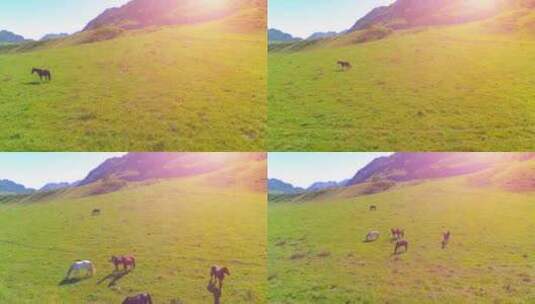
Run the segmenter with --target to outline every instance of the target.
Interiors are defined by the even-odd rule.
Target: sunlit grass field
[[[535,244],[532,232],[535,228],[535,197],[533,193],[508,192],[500,189],[472,186],[464,177],[397,186],[394,190],[373,195],[349,198],[335,195],[330,198],[298,203],[269,202],[269,263],[269,301],[274,304],[281,303],[535,303]],[[405,228],[409,248],[408,253],[393,256],[394,245],[390,240],[390,228]],[[379,241],[368,243],[363,242],[367,233],[373,230],[381,231]],[[442,233],[449,229],[452,235],[447,249],[441,249]],[[369,205],[377,205],[377,212],[369,211]]]
[[[233,187],[214,187],[203,185],[196,178],[187,180],[170,180],[153,183],[132,184],[121,191],[102,195],[79,198],[76,190],[49,201],[18,203],[0,203],[0,303],[120,303],[126,296],[142,292],[151,292],[155,303],[169,303],[173,300],[182,301],[176,303],[213,303],[213,297],[207,290],[210,267],[215,264],[228,266],[232,275],[226,278],[221,301],[225,303],[265,303],[266,291],[266,194]],[[77,283],[60,285],[71,263],[78,259],[89,259],[95,263],[97,272],[94,277]],[[111,279],[105,279],[113,271],[113,265],[108,261],[111,255],[134,254],[137,259],[137,268],[111,285]],[[102,210],[100,216],[90,216],[94,207]]]
[[[396,32],[381,40],[356,43],[358,34],[312,43],[299,50],[276,47],[269,53],[268,94],[268,147],[272,150],[359,151],[489,151],[532,150],[535,146],[535,77],[535,17],[532,13],[522,26],[529,30],[501,28],[497,30],[493,27],[498,21],[493,20],[463,25],[414,29]],[[343,73],[336,64],[338,60],[350,61],[354,67]]]
[[[262,22],[257,15],[255,20],[244,11],[244,16],[198,25],[156,28],[124,33],[115,39],[91,43],[79,43],[88,37],[83,33],[51,47],[42,47],[30,52],[0,54],[0,147],[5,151],[126,151],[235,151],[255,151],[263,148],[266,117],[266,38],[263,28],[250,30],[252,22]],[[53,82],[41,83],[36,75],[29,74],[33,66],[52,70]]]

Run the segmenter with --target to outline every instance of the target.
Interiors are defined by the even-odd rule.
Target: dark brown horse
[[[377,211],[377,207],[375,205],[371,205],[370,207],[369,205],[369,210],[372,211]]]
[[[139,294],[135,296],[129,297],[128,297],[121,303],[124,304],[153,304],[151,296],[147,293],[142,293],[144,294]]]
[[[351,63],[346,61],[337,61],[337,65],[339,65],[343,71],[344,70],[351,69],[352,67]]]
[[[219,284],[218,285],[220,290],[222,289],[224,279],[226,275],[230,275],[229,269],[226,267],[221,267],[216,265],[211,267],[210,276],[210,282]]]
[[[100,215],[101,211],[100,209],[95,209],[92,211],[92,215],[95,216]]]
[[[404,248],[404,252],[407,252],[408,250],[408,241],[406,240],[400,240],[396,241],[394,252],[394,255],[397,255],[400,248]]]
[[[52,76],[50,71],[45,69],[32,68],[32,75],[36,73],[37,73],[41,81],[44,77],[45,80],[51,81],[52,80]]]
[[[447,233],[443,233],[442,248],[443,249],[445,249],[447,246],[451,235],[450,231],[445,232]]]
[[[129,270],[129,266],[130,266],[130,270],[135,269],[136,265],[136,261],[134,256],[112,256],[110,260],[114,265],[117,272],[119,270],[118,265],[123,265],[125,271]]]

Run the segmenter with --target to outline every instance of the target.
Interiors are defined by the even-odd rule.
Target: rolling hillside
[[[0,98],[1,122],[0,141],[4,150],[135,151],[186,151],[257,150],[264,145],[265,109],[265,44],[265,1],[255,1],[238,7],[223,17],[203,22],[125,29],[111,23],[61,39],[26,43],[14,46],[0,47],[0,65],[4,67],[0,73]],[[52,70],[53,81],[40,82],[38,77],[30,74],[33,66]]]
[[[369,192],[379,181],[366,182],[344,188],[270,201],[268,214],[269,224],[269,260],[269,303],[533,303],[534,299],[535,242],[530,231],[535,228],[532,215],[535,211],[535,162],[531,160],[518,160],[503,164],[498,164],[480,172],[451,177],[393,183],[390,187]],[[390,239],[390,228],[404,228],[409,245],[408,252],[393,256],[394,245]],[[368,232],[377,229],[381,234],[377,242],[363,242]],[[442,233],[449,230],[452,236],[447,247],[441,250]],[[369,205],[375,205],[378,211],[369,211]]]
[[[397,29],[378,22],[367,28],[329,39],[272,45],[269,54],[268,91],[268,147],[273,150],[310,151],[503,151],[532,149],[535,117],[531,114],[535,94],[531,75],[535,72],[535,16],[532,8],[524,6],[516,9],[503,9],[496,15],[472,22],[450,25],[438,24]],[[350,70],[342,72],[335,62],[339,60],[350,61],[354,67]]]
[[[262,176],[265,184],[265,156],[244,154],[228,161],[228,166],[210,172],[183,177],[149,178],[142,181],[129,181],[116,177],[104,177],[84,186],[52,192],[0,199],[0,273],[9,274],[0,281],[0,303],[119,303],[127,296],[142,292],[151,292],[155,303],[169,303],[174,300],[184,303],[213,303],[213,297],[207,290],[209,269],[214,263],[230,267],[231,276],[226,279],[221,301],[232,303],[266,303],[266,198],[265,191],[251,186],[251,182]],[[72,260],[89,259],[95,263],[97,270],[96,276],[85,280],[63,281]],[[137,269],[126,274],[114,275],[110,255],[134,254],[137,260]],[[109,185],[122,182],[120,188],[110,191]],[[102,210],[100,215],[92,216],[91,211],[96,208]]]

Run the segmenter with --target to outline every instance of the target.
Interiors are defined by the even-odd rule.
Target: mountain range
[[[24,42],[26,39],[22,36],[6,30],[2,30],[1,32],[0,30],[0,43],[17,43]]]
[[[490,17],[496,15],[505,10],[520,8],[535,8],[535,1],[531,0],[504,0],[486,1],[464,0],[397,0],[392,5],[377,7],[356,22],[349,30],[351,32],[365,29],[375,25],[381,25],[393,29],[400,29],[421,26],[454,24],[475,21]]]
[[[268,39],[269,43],[285,43],[302,41],[304,40],[309,41],[327,38],[334,37],[341,34],[333,31],[325,32],[315,32],[305,39],[299,38],[278,29],[272,28],[268,30]]]
[[[535,160],[535,153],[396,153],[390,156],[377,158],[356,172],[352,178],[339,183],[334,182],[316,183],[306,189],[298,188],[279,180],[271,180],[268,187],[271,194],[298,194],[323,191],[324,190],[356,186],[368,183],[376,183],[380,189],[387,189],[395,183],[451,177],[479,173],[486,179],[483,173],[493,168],[493,174],[497,174],[500,170],[514,166],[518,162]],[[519,185],[527,189],[535,189],[535,170],[531,170],[531,166],[524,170],[520,170],[513,174],[504,183]]]
[[[332,181],[324,182],[316,182],[306,188],[297,187],[291,184],[276,178],[268,179],[268,188],[270,194],[299,194],[309,192],[314,192],[338,188],[346,186],[350,179],[339,182]]]
[[[129,153],[123,156],[108,159],[92,170],[88,174],[83,180],[73,183],[50,183],[37,190],[28,188],[8,180],[0,180],[0,195],[24,195],[36,192],[50,192],[70,188],[99,185],[93,194],[114,191],[126,186],[128,182],[139,182],[162,179],[204,176],[207,183],[216,186],[232,186],[239,185],[249,189],[262,191],[266,188],[265,167],[266,154],[262,153]]]
[[[392,30],[423,26],[455,24],[475,21],[491,17],[512,9],[519,9],[530,10],[535,8],[535,0],[501,0],[487,1],[465,0],[398,0],[390,5],[376,7],[364,16],[356,21],[348,30],[340,33],[332,32],[319,32],[313,34],[304,40],[315,40],[333,37],[343,34],[367,29],[374,26],[383,26]],[[270,29],[270,41],[277,42],[296,42],[301,40],[279,30]]]

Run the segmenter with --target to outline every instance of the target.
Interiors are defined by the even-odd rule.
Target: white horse
[[[367,235],[365,241],[367,242],[371,242],[375,241],[379,238],[380,234],[378,231],[370,231]]]
[[[75,262],[71,265],[67,274],[66,279],[69,279],[73,273],[78,273],[82,270],[86,270],[86,276],[92,276],[96,273],[96,269],[91,261],[85,260],[81,260],[83,261],[77,261]]]

